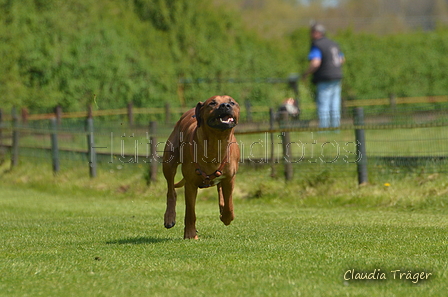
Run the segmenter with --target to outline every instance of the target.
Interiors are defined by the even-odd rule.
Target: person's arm
[[[312,74],[317,71],[321,64],[321,59],[319,58],[315,58],[310,61],[308,69],[302,74],[302,79],[305,80],[308,76],[308,75]]]
[[[312,45],[310,52],[308,56],[309,61],[309,66],[307,70],[302,74],[302,80],[306,80],[307,77],[317,71],[321,64],[322,54],[320,50],[316,47]]]

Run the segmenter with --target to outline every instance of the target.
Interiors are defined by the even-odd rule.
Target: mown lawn
[[[335,206],[325,206],[288,197],[249,199],[235,199],[236,219],[228,228],[219,221],[217,203],[212,199],[199,198],[197,207],[199,240],[183,240],[183,194],[179,195],[177,226],[169,231],[163,228],[164,199],[159,190],[149,190],[130,194],[84,189],[73,190],[66,184],[56,183],[49,187],[26,186],[26,180],[17,180],[11,184],[0,182],[0,219],[1,223],[0,256],[0,296],[445,296],[448,273],[448,216],[442,207],[416,209],[347,204],[334,202]],[[349,270],[372,273],[376,269],[385,273],[387,280],[351,280]],[[416,273],[420,272],[431,273],[428,280],[412,283],[412,280],[393,278],[394,270]]]

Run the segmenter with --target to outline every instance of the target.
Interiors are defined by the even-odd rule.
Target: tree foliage
[[[279,52],[271,45],[243,29],[239,20],[224,10],[217,10],[205,0],[190,1],[134,0],[105,0],[99,1],[87,0],[49,1],[29,0],[21,2],[2,0],[0,4],[2,16],[0,25],[2,61],[3,69],[0,75],[0,91],[2,95],[2,106],[9,107],[13,105],[26,106],[35,111],[47,110],[59,104],[66,110],[80,110],[96,96],[100,108],[122,108],[128,101],[133,101],[135,106],[161,106],[166,101],[177,101],[177,82],[179,78],[246,76],[251,75],[264,76],[272,74],[271,65],[277,63]]]
[[[286,78],[290,73],[304,71],[307,63],[306,56],[309,46],[309,36],[307,28],[291,31],[284,36],[270,37],[263,36],[247,26],[238,10],[222,6],[207,0],[179,0],[175,1],[157,0],[26,0],[20,1],[0,0],[0,60],[2,67],[0,74],[1,108],[27,106],[31,112],[47,112],[57,105],[61,105],[65,111],[83,110],[95,97],[98,108],[122,108],[131,100],[136,107],[162,106],[168,101],[174,105],[185,104],[189,106],[212,95],[226,93],[242,101],[249,99],[254,103],[269,104],[288,95],[287,85],[266,84],[266,78],[275,77]],[[347,58],[344,92],[362,98],[382,97],[391,92],[405,96],[446,94],[448,63],[446,59],[448,31],[441,28],[433,32],[420,32],[382,36],[345,30],[332,35],[341,45]],[[178,88],[178,80],[191,82]],[[185,103],[179,97],[185,98]]]

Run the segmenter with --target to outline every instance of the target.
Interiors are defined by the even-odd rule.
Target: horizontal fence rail
[[[87,111],[64,112],[60,111],[56,116],[63,119],[76,118],[82,118],[86,117],[90,114],[94,117],[100,117],[122,115],[126,115],[131,118],[133,114],[153,115],[182,114],[190,108],[183,107],[172,107],[168,104],[163,107],[153,107],[149,108],[133,107],[131,103],[127,108],[100,110],[96,110],[91,107]],[[398,105],[427,104],[448,103],[448,96],[431,96],[409,97],[396,97],[392,96],[388,98],[353,100],[344,100],[342,105],[346,108],[364,107],[387,106],[394,108]],[[21,121],[29,121],[48,120],[55,116],[56,113],[33,114],[29,114],[26,108],[23,108],[21,114]],[[271,107],[267,106],[253,106],[250,104],[242,104],[243,112],[258,113],[268,113]],[[314,103],[305,102],[300,105],[301,109],[313,111],[317,108]],[[13,115],[3,113],[3,121],[12,121]]]

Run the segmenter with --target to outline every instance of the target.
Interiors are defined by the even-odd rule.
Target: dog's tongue
[[[233,117],[227,115],[225,116],[224,116],[221,118],[220,119],[221,122],[226,123],[233,122]]]

